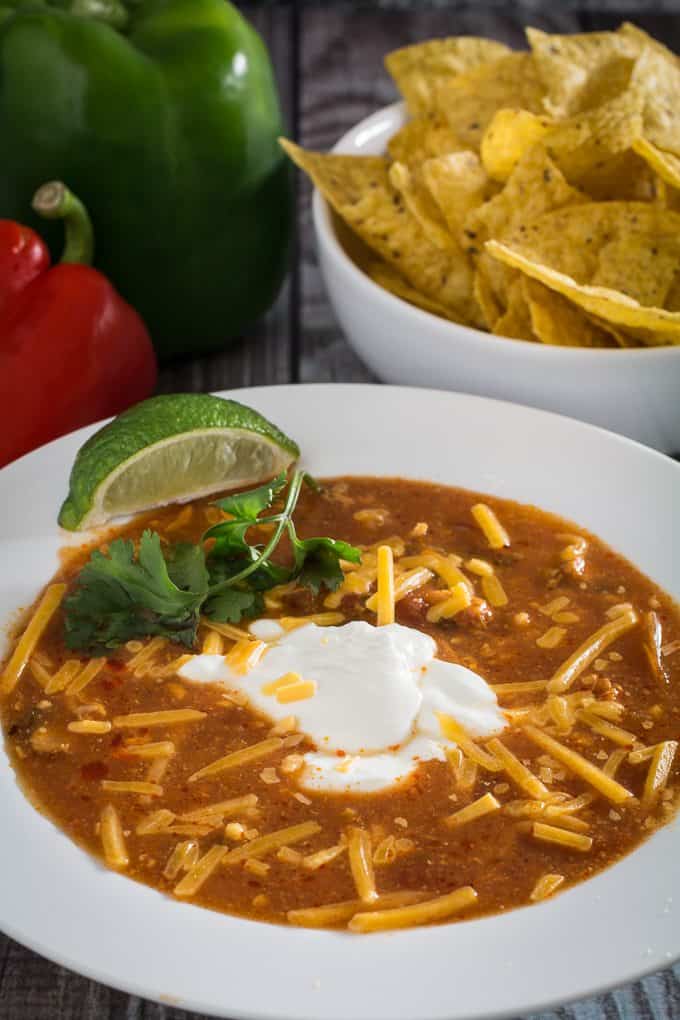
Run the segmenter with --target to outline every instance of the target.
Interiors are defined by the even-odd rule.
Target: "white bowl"
[[[321,269],[332,305],[350,344],[378,377],[386,382],[457,390],[500,398],[566,414],[620,433],[665,452],[680,453],[680,347],[623,350],[563,348],[496,336],[445,320],[412,306],[374,283],[347,254],[340,241],[327,203],[316,191],[313,201],[313,217]],[[407,120],[402,102],[387,107],[364,119],[340,139],[333,152],[360,155],[383,154],[388,140]]]
[[[680,954],[680,898],[677,894],[680,847],[680,817],[614,866],[542,904],[457,924],[366,936],[283,927],[239,919],[179,902],[102,867],[34,809],[19,790],[4,751],[0,747],[0,929],[46,956],[87,976],[136,994],[217,1016],[253,1020],[471,1020],[523,1016],[670,965]],[[680,544],[677,540],[677,508],[680,504],[680,466],[648,449],[574,421],[530,409],[464,395],[404,388],[334,384],[245,389],[226,394],[258,409],[301,443],[304,467],[315,475],[369,474],[427,479],[538,505],[594,530],[680,601]],[[94,426],[51,443],[0,472],[0,628],[19,606],[28,605],[58,565],[57,550],[66,538],[55,523],[73,457]]]

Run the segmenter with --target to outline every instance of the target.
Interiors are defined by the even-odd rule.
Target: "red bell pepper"
[[[50,269],[50,254],[44,242],[33,230],[12,221],[0,220],[0,466],[44,443],[78,427],[118,413],[152,393],[157,377],[156,357],[147,331],[139,315],[125,302],[106,278],[90,266],[93,252],[93,230],[85,207],[62,183],[52,181],[40,188],[34,197],[33,208],[47,218],[64,220],[66,242],[61,262]]]

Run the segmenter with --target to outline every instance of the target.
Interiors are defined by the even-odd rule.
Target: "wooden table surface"
[[[373,3],[297,3],[239,4],[255,24],[269,46],[276,69],[283,107],[291,133],[307,146],[326,150],[356,121],[395,98],[394,88],[382,68],[382,57],[388,50],[420,39],[451,34],[473,34],[494,37],[516,47],[523,45],[523,26],[528,23],[549,31],[572,32],[614,27],[623,19],[633,20],[680,53],[680,2],[672,0],[632,3],[622,0],[583,0],[575,5],[561,0],[538,2],[425,2],[418,0],[379,0]],[[318,270],[311,233],[308,185],[300,182],[298,200],[299,238],[289,278],[273,310],[225,353],[166,367],[161,373],[160,392],[203,391],[276,383],[331,381],[370,381],[372,376],[348,347],[329,307]],[[0,1020],[187,1020],[192,1014],[109,989],[57,966],[0,934]],[[540,1020],[676,1020],[680,1017],[680,964],[605,995],[542,1014]],[[564,932],[566,967],[569,939],[578,937],[578,932]]]

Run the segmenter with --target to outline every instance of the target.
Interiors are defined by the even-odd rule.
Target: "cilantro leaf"
[[[224,558],[220,555],[214,555],[214,549],[208,558],[208,567],[210,579],[210,587],[223,586],[228,586],[231,579],[237,576],[245,567],[258,561],[259,547],[254,546],[249,548],[251,555],[242,558],[236,557]],[[248,577],[248,585],[256,590],[263,591],[290,580],[292,576],[291,569],[274,563],[267,559],[262,559]]]
[[[270,507],[279,493],[285,488],[287,482],[286,473],[282,472],[273,480],[255,489],[242,493],[228,496],[215,504],[238,521],[246,521],[254,523],[262,511]]]
[[[246,541],[245,536],[253,522],[249,521],[245,522],[235,520],[223,522],[212,527],[205,533],[204,538],[213,539],[214,543],[211,553],[211,558],[215,559],[220,558],[232,560],[241,559],[241,567],[248,563],[253,562],[257,557],[257,549]]]
[[[286,485],[286,475],[284,471],[273,480],[258,488],[239,494],[229,496],[216,503],[223,511],[230,514],[233,519],[217,523],[205,533],[204,539],[212,539],[214,544],[211,554],[213,558],[222,558],[232,560],[241,559],[240,570],[257,559],[259,550],[256,546],[251,546],[246,540],[245,536],[250,527],[257,524],[259,514],[270,508],[276,497]]]
[[[261,593],[256,591],[244,591],[234,588],[228,588],[218,594],[209,598],[205,605],[205,612],[207,616],[218,622],[239,623],[244,616],[249,617],[255,616],[263,610],[264,606]]]
[[[292,538],[298,580],[316,594],[323,588],[332,591],[336,590],[343,581],[344,575],[340,562],[341,559],[356,563],[360,562],[361,555],[358,549],[346,542],[327,538],[312,538],[303,540],[296,537]]]
[[[178,588],[199,594],[207,592],[209,581],[209,575],[205,560],[205,556],[202,545],[195,545],[184,541],[173,546],[166,552],[166,558],[168,573],[171,580]]]
[[[171,580],[158,535],[150,531],[144,531],[136,560],[133,542],[119,539],[109,545],[108,556],[96,550],[78,576],[75,589],[65,600],[66,620],[66,642],[68,647],[89,650],[110,648],[136,637],[161,634],[188,645],[192,644],[195,638],[200,606],[205,594],[182,590]]]
[[[304,483],[309,488],[316,494],[320,494],[322,491],[322,487],[320,483],[313,476],[308,473],[304,473],[303,478]]]

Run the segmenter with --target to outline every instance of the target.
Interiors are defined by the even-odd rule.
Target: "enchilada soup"
[[[2,713],[7,751],[26,796],[71,838],[122,874],[208,908],[262,920],[365,932],[501,912],[545,898],[609,866],[672,816],[676,806],[680,720],[680,619],[671,599],[595,536],[541,510],[452,488],[398,479],[341,478],[302,493],[294,519],[300,537],[328,533],[361,547],[361,563],[343,562],[343,579],[334,592],[291,582],[265,591],[263,612],[237,626],[202,620],[194,650],[157,635],[133,641],[91,659],[64,644],[63,603],[91,549],[73,550],[33,610],[4,667]],[[153,526],[165,545],[198,540],[224,514],[209,500],[152,512],[105,536],[137,538]]]

